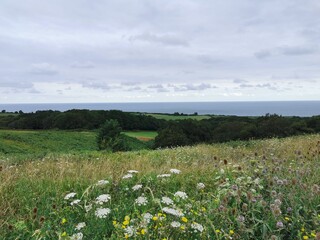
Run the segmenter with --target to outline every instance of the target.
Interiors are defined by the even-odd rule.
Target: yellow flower
[[[233,235],[234,233],[233,229],[232,231],[231,229],[229,232],[230,235]]]
[[[117,221],[113,220],[115,221],[112,221],[112,222],[114,226],[117,225]]]
[[[126,221],[130,221],[130,217],[129,216],[125,216],[124,220]]]
[[[201,208],[202,212],[206,212],[206,208],[204,207]]]
[[[301,228],[301,232],[304,232],[306,230],[303,228]]]
[[[288,221],[291,219],[289,217],[285,217],[285,220]]]
[[[142,236],[143,235],[146,233],[145,229],[142,229],[141,232]]]
[[[63,237],[67,236],[67,234],[68,233],[64,232],[60,235]]]
[[[126,220],[124,221],[123,222],[124,227],[125,226],[129,225],[130,222]]]
[[[313,231],[311,234],[312,237],[316,237],[316,235]]]
[[[182,217],[181,220],[186,223],[188,222],[188,219],[186,217]]]
[[[127,234],[125,234],[125,239],[128,239],[129,237],[129,235]]]
[[[182,225],[180,228],[181,230],[185,230],[185,226]]]
[[[309,237],[305,235],[304,237],[303,235],[303,239],[305,240],[308,240],[309,238]]]
[[[222,232],[218,229],[214,231],[217,233],[219,233]]]
[[[153,221],[157,221],[158,219],[157,215],[156,217],[155,215],[152,219]]]
[[[65,224],[67,221],[66,217],[65,219],[64,217],[61,221],[61,224]]]

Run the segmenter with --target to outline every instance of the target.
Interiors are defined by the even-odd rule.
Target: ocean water
[[[49,103],[37,104],[39,103],[31,104],[0,104],[0,111],[5,110],[8,112],[13,112],[21,110],[26,113],[29,112],[34,112],[40,110],[55,110],[64,111],[72,109],[106,110],[120,110],[128,112],[164,113],[172,113],[176,112],[190,114],[196,112],[200,114],[229,115],[246,116],[261,116],[268,113],[273,114],[278,114],[284,116],[307,116],[320,115],[320,101],[274,101],[266,102],[188,102],[146,103]]]

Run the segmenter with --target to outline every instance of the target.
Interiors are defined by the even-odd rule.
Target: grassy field
[[[152,140],[157,136],[157,132],[153,131],[127,131],[123,133],[127,135],[128,136],[133,137],[143,141],[147,141]]]
[[[166,114],[145,114],[151,116],[152,116],[159,119],[170,120],[179,120],[190,119],[199,120],[208,119],[212,116],[205,115],[201,115],[187,116],[181,116]]]
[[[208,145],[151,151],[141,151],[122,153],[105,153],[96,151],[73,153],[48,154],[41,159],[24,161],[17,165],[14,156],[0,157],[0,239],[83,239],[140,239],[315,239],[320,237],[320,149],[319,134],[299,137]]]

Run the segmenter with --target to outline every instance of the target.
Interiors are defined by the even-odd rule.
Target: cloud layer
[[[138,101],[216,101],[245,100],[320,100],[320,82],[320,21],[320,4],[318,0],[309,0],[302,3],[298,0],[277,0],[263,1],[239,0],[213,1],[206,0],[138,1],[117,0],[101,1],[71,0],[67,1],[13,0],[2,0],[0,11],[0,103],[19,102],[115,102]]]

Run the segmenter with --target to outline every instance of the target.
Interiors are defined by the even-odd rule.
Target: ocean
[[[34,112],[40,110],[52,110],[65,111],[73,109],[105,110],[120,110],[128,112],[164,113],[172,113],[177,112],[187,114],[192,114],[196,112],[199,114],[230,115],[245,116],[261,116],[268,113],[272,114],[276,114],[284,116],[307,116],[320,115],[320,101],[263,101],[259,102],[171,102],[139,103],[43,103],[21,104],[0,104],[0,111],[5,110],[8,112],[22,111],[26,113]]]

